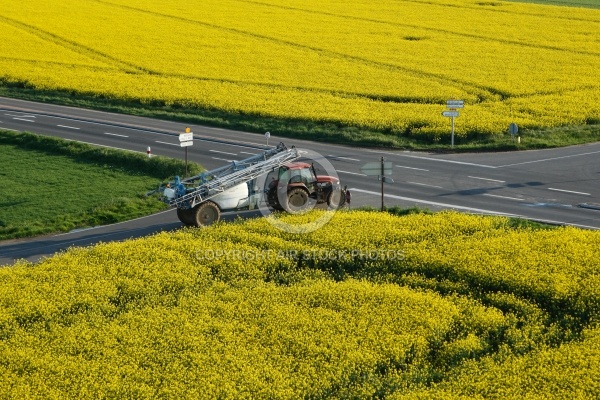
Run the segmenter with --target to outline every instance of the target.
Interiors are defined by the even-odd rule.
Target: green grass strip
[[[64,232],[73,229],[119,222],[147,215],[166,209],[166,205],[144,194],[150,190],[155,189],[162,180],[176,174],[182,174],[186,165],[183,161],[161,157],[149,158],[143,154],[91,146],[86,144],[26,133],[0,131],[0,186],[4,188],[0,204],[0,240],[28,237],[56,232]],[[192,163],[190,168],[193,173],[200,172],[201,166]]]

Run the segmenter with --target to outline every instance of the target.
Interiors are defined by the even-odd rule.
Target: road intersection
[[[384,201],[387,206],[398,205],[404,207],[417,206],[434,210],[453,209],[464,212],[516,216],[533,220],[600,230],[600,210],[581,206],[600,204],[600,142],[565,148],[518,152],[451,154],[438,154],[385,149],[371,149],[283,138],[271,132],[268,144],[273,145],[282,141],[287,145],[316,151],[333,164],[343,182],[353,193],[352,207],[367,205],[378,207],[381,203],[381,184],[377,178],[363,174],[360,168],[364,164],[377,161],[383,157],[393,165],[393,184],[385,184]],[[9,99],[0,97],[0,129],[31,132],[108,147],[144,153],[150,146],[152,154],[184,159],[184,150],[179,145],[178,136],[187,127],[183,123]],[[177,228],[181,226],[174,212],[170,211],[129,222],[41,238],[1,242],[0,247],[0,265],[9,264],[19,257],[34,261],[72,245],[85,246],[99,241],[119,240]],[[194,145],[188,148],[188,159],[211,169],[256,153],[267,147],[264,135],[207,127],[190,125],[194,135]]]

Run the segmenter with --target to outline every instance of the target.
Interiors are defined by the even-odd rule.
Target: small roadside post
[[[514,141],[515,136],[518,132],[518,127],[516,123],[511,123],[509,126],[509,131],[512,137],[513,141]],[[520,143],[520,137],[518,137],[518,143]]]
[[[381,182],[381,211],[384,211],[384,183],[394,183],[393,179],[388,177],[388,176],[392,175],[392,161],[385,161],[385,157],[381,157],[380,162],[371,162],[366,164],[361,167],[361,172],[368,176],[378,176],[378,178]]]
[[[193,133],[192,133],[190,128],[186,126],[185,131],[185,133],[183,133],[179,134],[180,147],[184,147],[185,149],[185,175],[187,178],[188,172],[188,147],[193,145]]]
[[[464,108],[464,100],[457,100],[451,99],[446,102],[447,111],[442,112],[443,117],[451,117],[451,147],[454,148],[454,139],[455,125],[454,118],[459,116],[458,108]]]
[[[268,144],[270,136],[270,132],[267,131],[265,134],[266,142],[267,147],[268,145]]]

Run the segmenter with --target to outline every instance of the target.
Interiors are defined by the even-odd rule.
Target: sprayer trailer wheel
[[[193,226],[194,224],[194,210],[190,208],[191,209],[187,209],[177,208],[177,215],[179,219],[184,225],[189,226]]]
[[[219,221],[220,217],[220,210],[216,203],[211,201],[207,201],[198,205],[193,209],[194,213],[193,218],[193,225],[197,227],[207,226]]]

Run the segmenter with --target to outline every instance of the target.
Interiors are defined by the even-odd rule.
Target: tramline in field
[[[176,176],[173,181],[159,187],[158,191],[161,195],[161,200],[172,207],[176,207],[178,217],[185,225],[198,227],[209,225],[219,220],[221,211],[230,211],[252,209],[265,205],[275,210],[282,210],[292,213],[305,211],[315,204],[327,203],[328,207],[335,208],[342,206],[345,202],[345,194],[346,188],[342,188],[337,177],[325,175],[317,175],[314,166],[305,162],[294,161],[300,158],[300,152],[294,147],[289,149],[281,143],[274,148],[240,161],[234,161],[225,166],[184,179]]]

